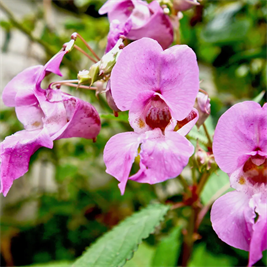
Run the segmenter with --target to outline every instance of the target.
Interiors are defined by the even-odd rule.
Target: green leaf
[[[158,245],[155,252],[152,264],[153,267],[160,267],[164,266],[173,267],[177,265],[177,262],[183,240],[181,236],[181,233],[182,227],[180,226],[174,228],[168,236],[162,239],[160,243]]]
[[[263,91],[253,99],[253,101],[259,103],[262,99],[266,92],[264,91],[266,90]]]
[[[141,266],[148,267],[152,267],[151,262],[152,262],[152,258],[155,252],[155,248],[151,246],[150,246],[144,242],[143,242],[135,253],[132,259],[125,264],[125,267],[134,267]]]
[[[155,229],[163,219],[169,209],[169,206],[160,204],[154,204],[134,214],[122,222],[120,224],[104,235],[94,244],[74,263],[73,267],[102,267],[123,266],[127,260],[131,259],[138,246],[142,241],[142,239],[147,238]]]
[[[200,267],[198,266],[212,267],[217,266],[215,267],[224,266],[235,266],[237,263],[237,259],[233,257],[226,255],[215,255],[210,252],[206,250],[206,245],[202,243],[195,247],[193,253],[192,257],[189,263],[189,267]]]
[[[231,3],[222,7],[224,8],[219,9],[217,13],[213,19],[209,21],[205,27],[202,32],[202,38],[207,42],[219,44],[227,44],[233,42],[239,41],[244,39],[251,25],[250,19],[246,18],[236,18],[236,14],[242,9],[243,5],[240,3]]]
[[[208,140],[202,125],[198,130],[196,124],[191,130],[187,136],[192,139],[197,140],[204,145],[206,145],[208,144]],[[206,127],[211,139],[214,134],[213,118],[210,115],[205,122]]]
[[[232,190],[230,187],[229,178],[227,174],[220,170],[217,170],[219,171],[213,173],[208,180],[205,186],[204,187],[200,197],[201,197],[202,203],[205,205],[209,202],[212,197],[221,190],[221,194],[218,195],[218,197],[224,193]],[[224,187],[225,189],[224,191],[223,189]]]

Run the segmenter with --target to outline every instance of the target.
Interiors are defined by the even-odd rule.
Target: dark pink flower
[[[3,94],[3,100],[6,106],[14,107],[18,118],[24,126],[25,130],[16,133],[6,138],[0,145],[1,175],[1,192],[6,196],[15,179],[19,178],[27,172],[30,158],[33,153],[42,146],[52,148],[54,140],[63,138],[80,137],[92,139],[96,137],[100,130],[100,119],[98,113],[92,105],[82,100],[64,93],[58,90],[47,89],[43,90],[40,85],[44,77],[50,73],[60,74],[59,66],[63,57],[66,52],[62,51],[57,54],[44,66],[37,66],[26,69],[11,80],[4,89]]]
[[[249,267],[262,258],[262,251],[267,249],[267,178],[267,103],[262,107],[256,103],[251,101],[247,101],[235,105],[223,114],[220,119],[215,130],[213,148],[215,160],[221,169],[229,175],[231,186],[237,190],[226,194],[215,201],[211,213],[211,219],[214,230],[223,241],[234,247],[245,250],[250,252],[249,259]]]
[[[154,1],[149,4],[143,1],[139,0],[109,0],[103,5],[99,11],[100,14],[108,13],[108,17],[111,24],[108,39],[107,52],[114,46],[121,35],[125,36],[131,40],[135,40],[139,39],[143,37],[149,37],[158,41],[163,48],[165,49],[169,47],[173,41],[173,30],[171,22],[168,16],[164,14],[163,10],[157,1]]]
[[[144,38],[129,45],[123,49],[111,74],[111,90],[115,103],[120,110],[129,110],[129,121],[135,132],[122,133],[112,137],[106,145],[104,152],[104,160],[107,167],[107,172],[120,181],[119,187],[123,195],[128,178],[137,182],[153,184],[178,176],[187,164],[194,150],[193,145],[184,137],[190,130],[196,122],[198,118],[197,110],[192,108],[198,91],[198,67],[194,52],[188,46],[175,46],[164,51],[155,40]],[[129,178],[132,165],[138,154],[140,158],[140,170]],[[141,151],[137,152],[141,143]]]

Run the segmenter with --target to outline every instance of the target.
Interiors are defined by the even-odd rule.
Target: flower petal
[[[172,112],[173,117],[177,120],[182,120],[188,115],[192,108],[195,102],[196,97],[199,90],[199,71],[195,53],[192,49],[185,45],[176,45],[164,51],[162,56],[161,69],[161,79],[160,86],[161,92],[167,104],[170,108]]]
[[[239,103],[233,106],[222,115],[219,120],[215,130],[213,148],[215,160],[222,170],[227,173],[231,173],[244,164],[250,156],[251,152],[258,148],[267,153],[267,105],[265,104],[263,108],[257,103],[252,101],[244,101],[246,102]]]
[[[146,132],[146,138],[143,139],[141,147],[140,158],[140,170],[134,175],[130,177],[130,179],[138,182],[151,184],[158,183],[177,176],[181,173],[183,169],[188,163],[189,157],[193,154],[194,150],[193,146],[186,138],[175,132],[169,131],[165,131],[165,137],[162,133],[160,129],[157,128],[152,131]]]
[[[121,111],[129,110],[134,99],[136,98],[138,94],[144,91],[151,91],[155,92],[159,88],[160,76],[160,65],[162,48],[156,41],[146,38],[142,38],[142,39],[132,43],[125,47],[120,54],[111,74],[111,83],[112,93],[115,103]]]
[[[242,192],[234,191],[225,194],[214,202],[211,211],[211,218],[212,226],[214,230],[217,234],[220,239],[228,244],[233,247],[248,251],[250,245],[250,241],[252,234],[255,214],[253,208],[249,206],[250,195]]]
[[[17,179],[25,174],[28,170],[29,161],[32,154],[38,149],[42,146],[44,147],[53,148],[53,143],[46,129],[41,129],[43,130],[27,131],[23,130],[5,138],[5,139],[0,145],[1,176],[0,174],[1,182],[1,193],[6,196],[15,179]]]
[[[266,192],[262,193],[264,194],[257,194],[252,197],[252,207],[256,206],[256,211],[259,216],[256,222],[253,226],[253,233],[250,244],[249,255],[249,262],[248,266],[250,267],[251,266],[255,263],[262,258],[262,251],[266,250],[267,248],[267,209]]]
[[[80,137],[90,139],[92,139],[96,137],[100,131],[101,125],[100,118],[95,108],[89,103],[75,97],[68,96],[66,95],[64,100],[62,104],[64,107],[66,119],[66,122],[64,126],[52,136],[52,140],[58,139],[74,137]]]
[[[150,130],[151,130],[149,126],[146,123],[146,110],[145,108],[148,104],[150,99],[155,93],[152,91],[145,91],[141,93],[140,93],[137,97],[132,103],[129,113],[129,122],[131,126],[134,130],[135,132],[140,133]]]
[[[31,105],[37,103],[36,97],[34,95],[34,90],[36,82],[37,79],[41,70],[42,70],[43,66],[39,65],[37,66],[31,67],[26,69],[14,77],[5,87],[2,95],[3,101],[6,106],[12,107],[24,105]]]
[[[143,37],[148,37],[153,39],[157,41],[161,45],[163,49],[167,49],[173,41],[173,34],[174,36],[172,25],[170,20],[166,14],[164,14],[163,10],[157,1],[152,1],[148,7],[138,4],[139,10],[137,10],[137,6],[136,4],[131,17],[133,20],[133,28],[126,37],[133,40],[141,39]],[[142,17],[137,24],[137,14],[142,14]],[[149,9],[151,14],[148,13]]]
[[[140,142],[140,135],[136,133],[132,132],[124,132],[126,133],[121,133],[114,136],[108,141],[105,147],[104,152],[104,161],[107,167],[106,172],[115,177],[120,182],[119,187],[123,196],[126,184],[129,177],[130,171],[135,158],[138,152],[137,152]]]

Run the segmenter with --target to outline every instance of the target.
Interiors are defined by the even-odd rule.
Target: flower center
[[[163,131],[167,126],[169,123],[171,119],[171,114],[169,109],[165,102],[157,95],[152,98],[152,99],[149,104],[149,106],[146,113],[147,114],[145,120],[146,120],[146,124],[153,129],[158,128],[159,128]]]
[[[243,170],[249,182],[254,185],[257,184],[263,184],[267,185],[267,159],[264,157],[257,155],[248,159],[246,163],[244,165]]]

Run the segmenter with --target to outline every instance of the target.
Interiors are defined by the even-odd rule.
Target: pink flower
[[[175,10],[180,11],[184,11],[194,7],[195,6],[200,4],[196,1],[198,0],[173,0],[173,6]]]
[[[249,251],[249,262],[248,266],[252,266],[256,262],[262,258],[262,251],[267,249],[267,188],[267,103],[262,107],[256,103],[251,101],[247,101],[235,105],[223,114],[220,119],[215,130],[213,148],[215,160],[221,169],[229,175],[231,186],[237,190],[229,193],[228,193],[216,200],[211,211],[211,219],[214,230],[223,241],[232,246],[244,250]]]
[[[59,66],[63,57],[66,52],[62,51],[57,54],[44,66],[41,65],[28,68],[16,76],[8,83],[3,92],[3,100],[6,106],[14,107],[18,118],[24,126],[25,130],[16,133],[6,138],[0,145],[0,152],[1,170],[0,174],[1,182],[1,192],[6,196],[14,180],[24,175],[28,170],[29,161],[32,154],[42,146],[52,148],[53,146],[53,141],[57,139],[74,137],[95,138],[100,130],[100,119],[98,114],[94,107],[88,103],[82,100],[64,93],[58,90],[47,89],[43,90],[40,85],[44,77],[52,72],[61,76]]]
[[[122,133],[112,137],[108,142],[104,151],[104,160],[107,167],[107,172],[120,181],[119,187],[123,195],[128,178],[137,182],[154,184],[178,176],[187,163],[194,150],[193,145],[184,137],[190,130],[196,122],[198,118],[197,110],[193,106],[198,90],[198,67],[194,52],[188,46],[175,46],[164,51],[156,41],[148,38],[144,38],[129,45],[123,49],[111,74],[111,90],[116,105],[121,111],[129,110],[129,121],[135,132]],[[141,143],[140,160],[140,170],[134,175],[129,177],[131,168],[135,158],[138,154],[138,148]]]
[[[99,11],[99,14],[103,14],[108,13],[108,17],[111,24],[108,39],[107,52],[114,46],[122,34],[131,40],[135,40],[139,39],[143,37],[149,37],[158,41],[163,48],[165,49],[169,47],[173,41],[173,30],[171,22],[168,16],[164,14],[162,9],[157,1],[154,1],[149,4],[143,1],[139,0],[109,0],[103,5]]]

